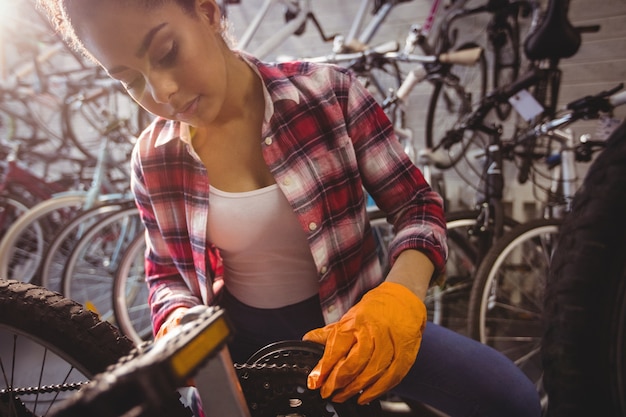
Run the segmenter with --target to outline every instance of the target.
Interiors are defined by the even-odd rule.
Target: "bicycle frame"
[[[55,193],[66,191],[68,187],[62,182],[49,182],[42,178],[33,174],[31,170],[21,167],[17,159],[17,148],[7,156],[3,169],[3,179],[0,183],[0,194],[7,193],[11,193],[17,186],[21,192],[25,191],[30,196],[34,197],[33,203],[50,198]],[[21,146],[16,143],[15,148]]]
[[[412,0],[392,0],[384,1],[378,8],[374,8],[374,0],[361,0],[358,9],[346,35],[340,35],[336,34],[326,35],[316,17],[311,5],[311,0],[264,0],[261,6],[256,13],[237,43],[239,49],[246,50],[250,47],[252,40],[257,33],[262,23],[272,9],[278,6],[284,6],[287,23],[250,51],[254,55],[260,58],[264,58],[274,51],[291,36],[301,34],[304,30],[304,26],[308,20],[312,21],[324,42],[336,41],[339,45],[335,44],[334,48],[363,49],[372,39],[393,9],[398,4]],[[435,0],[425,21],[424,25],[419,27],[426,36],[432,27],[443,0]],[[367,14],[370,9],[374,10],[373,16],[367,21]],[[425,49],[424,53],[429,53],[430,50]]]

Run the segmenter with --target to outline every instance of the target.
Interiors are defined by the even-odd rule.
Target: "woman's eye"
[[[174,41],[170,49],[158,62],[159,65],[164,67],[172,65],[176,60],[178,52],[178,44]]]

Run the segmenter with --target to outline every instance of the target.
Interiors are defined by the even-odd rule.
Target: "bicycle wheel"
[[[73,145],[88,158],[97,159],[101,147],[101,143],[105,135],[111,138],[117,145],[109,149],[109,159],[116,162],[126,160],[132,149],[134,136],[138,135],[147,125],[152,117],[128,96],[117,83],[102,74],[105,78],[93,78],[94,85],[88,89],[83,88],[76,94],[66,98],[62,111],[65,136],[70,139]],[[115,135],[110,134],[121,126],[125,127],[129,134],[122,133]]]
[[[354,71],[358,79],[369,91],[379,104],[383,104],[390,91],[395,91],[399,88],[402,78],[401,72],[397,61],[380,57],[367,65],[359,61],[348,68]],[[403,125],[403,112],[400,106],[393,105],[385,109],[385,112],[394,126]]]
[[[4,236],[9,227],[23,214],[27,211],[29,206],[19,198],[11,195],[0,195],[0,239]]]
[[[511,84],[518,78],[521,64],[519,38],[519,25],[517,19],[516,13],[507,12],[507,16],[496,17],[496,19],[502,19],[502,22],[496,23],[492,20],[488,26],[489,42],[493,49],[493,59],[492,63],[493,85],[494,89]],[[500,101],[495,108],[495,112],[500,120],[506,120],[511,113],[512,107],[508,101]]]
[[[41,263],[40,272],[41,281],[40,285],[52,290],[62,292],[62,276],[67,260],[70,255],[73,248],[80,238],[91,226],[111,213],[119,210],[123,207],[135,203],[116,202],[112,202],[86,210],[77,215],[62,228],[51,241],[46,249]]]
[[[121,261],[114,279],[113,290],[113,306],[116,322],[124,334],[138,344],[145,340],[149,340],[153,337],[150,309],[148,302],[148,289],[145,279],[145,253],[146,247],[144,234],[138,234],[133,241],[129,244]]]
[[[479,60],[474,66],[450,65],[443,66],[441,72],[432,80],[434,87],[429,104],[426,122],[426,147],[433,149],[441,140],[445,134],[449,130],[465,115],[471,112],[473,103],[477,102],[486,95],[487,74],[486,61],[483,54]],[[476,43],[464,43],[457,50],[468,49],[478,47]]]
[[[63,295],[81,303],[91,310],[99,314],[101,319],[115,323],[112,302],[112,295],[114,278],[120,262],[127,247],[138,234],[142,234],[143,228],[136,206],[132,206],[115,212],[91,227],[81,238],[73,249],[65,265],[62,280]]]
[[[63,195],[38,203],[17,219],[6,232],[0,243],[0,277],[7,279],[15,279],[25,282],[30,282],[38,279],[37,271],[43,258],[45,250],[49,242],[61,227],[81,210],[86,200],[86,193]]]
[[[517,364],[531,380],[536,382],[538,391],[542,392],[542,368],[540,350],[542,335],[543,300],[546,282],[553,253],[556,249],[561,220],[557,219],[537,219],[518,225],[497,241],[488,252],[477,271],[471,292],[469,309],[468,330],[470,336],[502,352]]]
[[[564,220],[558,248],[554,256],[544,303],[545,330],[542,349],[545,388],[549,396],[548,417],[569,416],[574,417],[596,415],[614,417],[626,415],[626,293],[626,198],[626,157],[625,126],[622,125],[590,168],[582,186],[574,199],[572,211]]]
[[[427,308],[429,320],[463,334],[467,333],[467,311],[470,292],[479,257],[476,245],[476,238],[473,232],[479,215],[479,211],[459,211],[446,214],[448,253],[448,259],[446,265],[446,276],[442,283],[431,286],[424,301]],[[378,255],[385,274],[389,271],[387,246],[394,236],[392,225],[388,224],[382,212],[378,211],[373,213],[370,220],[377,243]],[[506,218],[503,223],[508,230],[517,223],[512,218]]]
[[[462,334],[467,334],[467,314],[470,292],[476,271],[480,262],[480,258],[475,231],[477,220],[479,216],[479,211],[458,211],[446,214],[448,253],[445,276],[443,282],[430,288],[426,299],[426,303],[429,313],[429,319],[438,324]],[[504,221],[505,231],[517,224],[512,218],[506,217]]]
[[[30,284],[14,281],[0,280],[0,369],[2,373],[0,380],[0,416],[5,417],[19,417],[46,415],[52,405],[67,398],[85,382],[131,351],[133,346],[131,341],[123,336],[113,327],[98,320],[97,316],[86,310],[76,303],[44,288]]]

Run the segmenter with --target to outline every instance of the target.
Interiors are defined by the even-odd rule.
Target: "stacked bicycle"
[[[457,268],[452,268],[447,282],[433,293],[454,296],[462,302],[440,304],[449,314],[443,314],[444,323],[454,323],[462,329],[464,324],[469,335],[502,351],[519,365],[542,390],[542,368],[539,358],[541,335],[540,320],[544,286],[559,229],[559,213],[563,213],[576,188],[575,162],[588,162],[592,151],[600,146],[602,142],[589,140],[579,144],[571,132],[563,129],[574,121],[583,118],[598,118],[622,102],[622,96],[610,97],[617,90],[605,92],[571,103],[563,113],[558,112],[557,105],[560,76],[559,61],[575,54],[581,43],[581,31],[596,31],[598,27],[574,28],[567,18],[567,2],[555,0],[550,2],[544,20],[525,42],[525,53],[534,60],[534,66],[515,82],[492,91],[459,120],[435,145],[434,150],[447,151],[445,159],[439,158],[432,161],[435,168],[450,169],[465,160],[467,167],[473,168],[477,180],[469,182],[479,191],[477,200],[478,214],[462,223],[470,226],[464,231],[449,224],[449,243],[452,248],[465,248],[466,273],[457,279]],[[504,174],[506,161],[514,161],[519,183],[531,180],[546,198],[546,206],[541,219],[519,224],[505,215],[504,192],[509,183]],[[527,122],[516,129],[510,139],[504,139],[504,130],[495,110],[509,99],[523,97],[531,101],[520,103],[513,101]],[[530,115],[528,103],[538,110]]]

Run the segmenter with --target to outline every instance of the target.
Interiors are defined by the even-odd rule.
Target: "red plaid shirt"
[[[397,233],[390,246],[391,262],[405,249],[416,249],[425,253],[435,265],[437,275],[442,272],[447,254],[445,224],[440,197],[430,189],[419,170],[412,164],[394,135],[393,128],[381,108],[349,71],[339,67],[302,62],[268,65],[248,56],[242,56],[258,73],[265,85],[266,107],[261,144],[264,157],[278,185],[289,201],[306,234],[319,275],[319,292],[323,314],[327,323],[336,321],[367,291],[383,280],[366,211],[365,188],[380,208],[386,212]],[[149,287],[154,329],[158,329],[173,308],[213,302],[216,284],[221,278],[221,261],[218,250],[207,239],[207,213],[210,208],[208,175],[205,168],[189,144],[189,128],[184,124],[159,118],[139,138],[132,159],[132,187],[146,230],[146,276]]]

